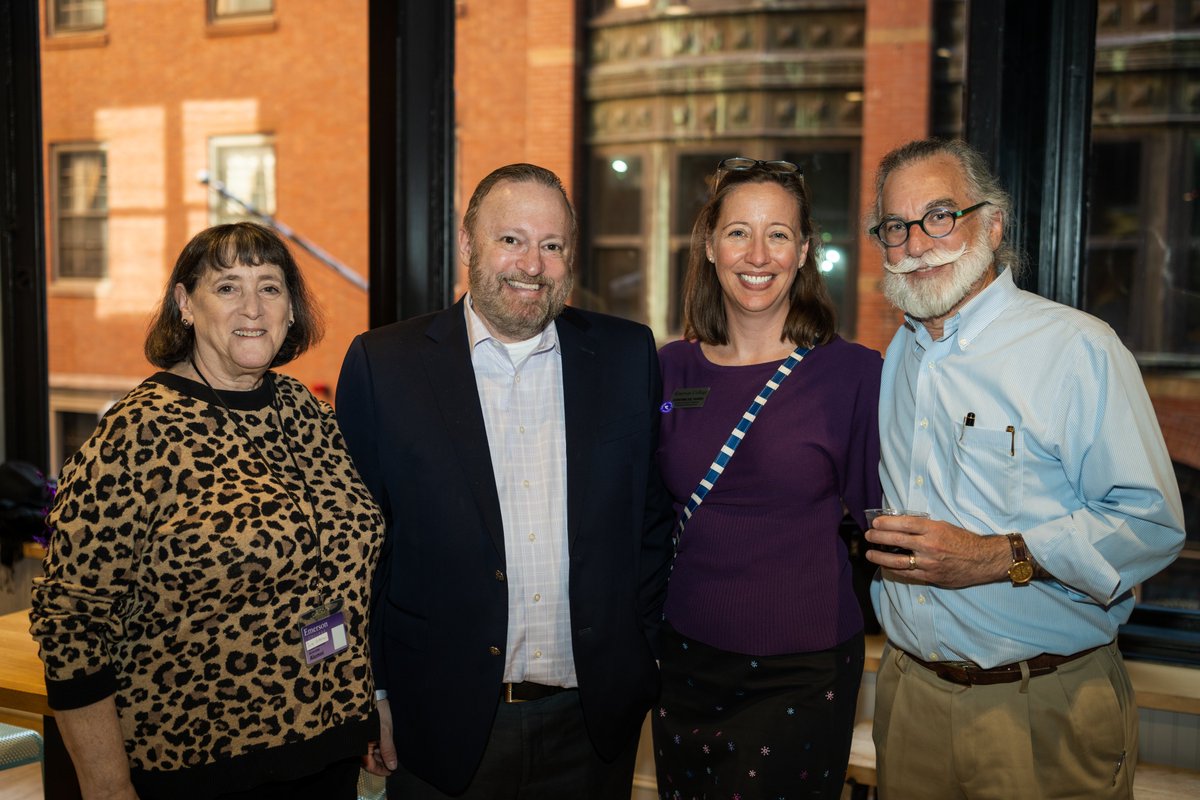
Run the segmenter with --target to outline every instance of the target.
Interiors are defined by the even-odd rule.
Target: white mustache
[[[938,267],[955,261],[962,257],[968,249],[964,243],[957,250],[952,252],[936,248],[930,250],[919,257],[905,257],[898,263],[892,264],[885,257],[884,264],[885,269],[894,274],[907,274],[924,267]]]

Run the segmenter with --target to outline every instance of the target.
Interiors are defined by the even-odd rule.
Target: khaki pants
[[[1028,800],[1039,798],[1077,798],[1081,800],[1132,798],[1133,776],[1137,761],[1138,721],[1134,692],[1115,643],[1059,667],[1055,673],[1012,683],[969,687],[946,682],[893,647],[885,647],[878,675],[873,736],[876,745],[879,794],[882,800]]]

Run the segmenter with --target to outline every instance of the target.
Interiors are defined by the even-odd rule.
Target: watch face
[[[1008,574],[1012,583],[1019,585],[1027,584],[1032,579],[1034,571],[1031,561],[1021,561],[1012,564],[1009,569]]]

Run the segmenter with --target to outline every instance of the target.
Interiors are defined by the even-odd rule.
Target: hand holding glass
[[[886,507],[868,509],[864,510],[868,526],[872,526],[875,519],[880,516],[908,516],[922,518],[928,518],[930,514],[926,512]],[[897,546],[876,544],[872,546],[885,552],[911,556],[911,551]]]

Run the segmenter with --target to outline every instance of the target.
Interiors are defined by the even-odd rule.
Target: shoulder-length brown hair
[[[146,358],[156,366],[166,369],[188,358],[194,349],[194,329],[183,325],[180,309],[175,299],[174,287],[181,283],[189,295],[194,291],[202,275],[209,270],[225,270],[238,265],[256,266],[270,264],[280,267],[285,279],[294,319],[270,367],[286,364],[319,342],[325,332],[321,314],[288,247],[273,231],[257,223],[239,222],[211,227],[197,234],[183,249],[166,284],[162,302],[148,330],[144,346]]]
[[[819,269],[820,239],[813,220],[811,202],[800,172],[778,172],[759,166],[744,170],[718,171],[710,179],[715,188],[699,214],[693,229],[683,303],[684,338],[712,345],[728,345],[728,329],[722,291],[714,265],[707,259],[707,247],[726,199],[735,187],[752,183],[776,183],[794,196],[798,204],[801,241],[809,243],[807,252],[788,295],[789,310],[780,340],[806,346],[827,343],[836,332],[836,310]]]

